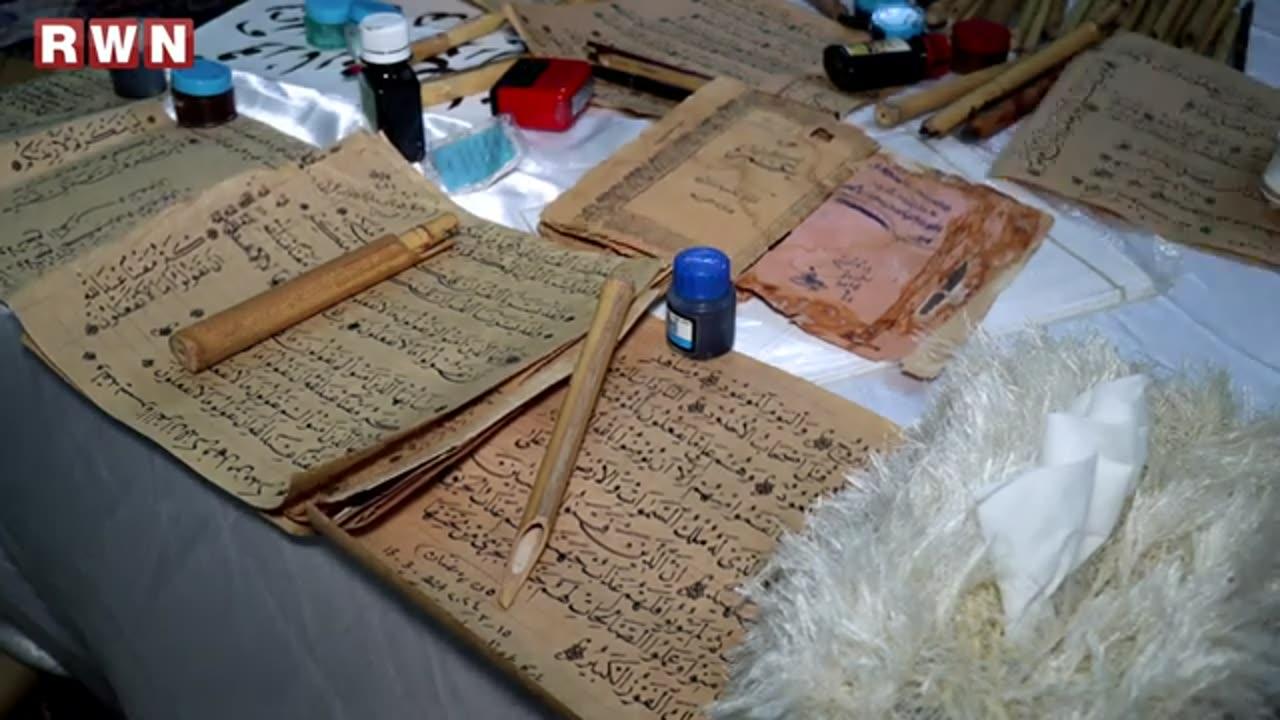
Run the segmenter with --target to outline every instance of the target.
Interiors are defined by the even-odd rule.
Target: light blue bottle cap
[[[187,95],[205,97],[219,95],[226,92],[232,88],[232,74],[229,67],[221,63],[198,57],[190,68],[181,68],[173,70],[171,74],[172,90]]]
[[[326,25],[341,25],[346,23],[351,11],[352,0],[305,0],[305,16],[315,22]]]
[[[856,9],[860,10],[867,13],[871,13],[883,4],[884,4],[884,0],[856,0],[855,5]]]
[[[733,291],[730,273],[730,261],[724,253],[717,249],[709,247],[695,247],[686,249],[678,253],[674,261],[673,274],[673,285],[676,295],[682,299],[693,302],[718,300]]]
[[[884,2],[872,12],[870,21],[873,29],[878,28],[885,38],[911,39],[923,33],[925,24],[925,14],[920,8],[909,2]]]
[[[382,2],[377,2],[366,0],[357,0],[351,4],[348,21],[353,24],[358,24],[368,15],[376,13],[388,13],[403,14],[403,10],[398,6],[393,4]]]

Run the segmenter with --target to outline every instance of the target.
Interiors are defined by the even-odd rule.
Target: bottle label
[[[879,54],[893,52],[906,52],[912,49],[906,40],[895,38],[848,45],[846,45],[846,49],[850,55],[858,56]]]
[[[667,337],[672,344],[686,351],[693,351],[695,338],[695,327],[693,321],[675,312],[668,308],[667,317]]]

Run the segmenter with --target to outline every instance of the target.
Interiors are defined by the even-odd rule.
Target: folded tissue
[[[1086,561],[1109,537],[1146,462],[1150,425],[1145,396],[1148,377],[1138,374],[1102,383],[1079,395],[1065,412],[1048,413],[1037,465],[1006,480],[977,491],[977,517],[996,571],[1007,629],[1015,637],[1025,621],[1046,611],[1040,603],[1050,597],[1070,573]]]

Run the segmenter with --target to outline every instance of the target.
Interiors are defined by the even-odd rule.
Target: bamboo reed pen
[[[1212,54],[1213,59],[1224,63],[1228,62],[1235,40],[1243,19],[1242,12],[1237,9],[1232,14],[1226,26],[1218,38]]]
[[[458,229],[459,221],[454,214],[443,214],[398,236],[389,235],[311,269],[284,283],[180,330],[170,338],[170,348],[183,367],[195,374],[326,309],[447,249],[453,243],[448,238]]]
[[[473,69],[456,72],[421,84],[420,95],[423,108],[448,102],[463,97],[487,91],[495,85],[498,81],[515,63],[515,58],[492,63]]]
[[[1077,0],[1066,22],[1066,30],[1072,30],[1086,20],[1093,4],[1095,0]]]
[[[635,290],[631,281],[619,275],[610,275],[601,288],[599,303],[574,370],[517,531],[501,586],[499,604],[508,609],[545,549],[562,505],[569,481]]]
[[[451,49],[494,32],[501,28],[507,21],[505,16],[498,12],[492,12],[464,22],[442,33],[436,34],[413,43],[410,46],[412,62],[416,63],[441,54]]]
[[[986,18],[998,23],[1007,25],[1009,20],[1017,9],[1019,4],[1018,0],[993,0],[990,7],[985,14]]]
[[[1126,5],[1116,4],[1107,10],[1098,21],[1086,21],[1072,31],[1038,51],[1016,62],[995,78],[958,99],[936,114],[923,124],[920,133],[928,138],[945,135],[971,118],[975,113],[999,98],[1012,92],[1054,67],[1065,63],[1076,54],[1100,41],[1104,35],[1103,27],[1115,21]]]
[[[695,92],[709,81],[709,78],[643,60],[608,50],[600,49],[595,52],[593,59],[594,63],[605,68],[690,92]]]
[[[995,78],[1010,67],[1008,62],[971,73],[955,76],[927,89],[902,97],[886,99],[877,104],[875,114],[877,124],[882,127],[892,127],[939,108],[949,103]]]
[[[1200,54],[1207,54],[1212,48],[1215,40],[1226,26],[1236,5],[1235,0],[1220,0],[1219,4],[1209,22],[1207,30],[1201,34],[1194,47],[1195,51]]]

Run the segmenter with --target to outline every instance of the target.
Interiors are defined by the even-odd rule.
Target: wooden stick
[[[1055,39],[1060,36],[1063,30],[1063,25],[1066,8],[1067,0],[1052,0],[1052,4],[1045,28],[1045,32],[1050,39]]]
[[[470,95],[487,91],[513,66],[517,59],[509,59],[492,63],[473,69],[456,72],[421,84],[420,97],[424,108],[447,102]]]
[[[1128,10],[1123,13],[1119,21],[1119,28],[1126,30],[1133,30],[1137,25],[1149,0],[1133,0],[1130,5]]]
[[[577,362],[541,463],[509,557],[506,574],[501,584],[499,603],[504,608],[510,608],[520,588],[531,573],[547,544],[562,503],[569,481],[634,293],[633,283],[619,275],[611,275],[602,285],[599,303]]]
[[[197,373],[330,307],[447,249],[453,243],[448,238],[458,229],[459,221],[454,214],[443,214],[398,236],[389,235],[311,269],[282,284],[178,331],[170,339],[171,351],[189,372]]]
[[[978,111],[998,98],[1008,94],[1054,67],[1065,63],[1078,53],[1100,41],[1104,36],[1103,26],[1116,20],[1116,14],[1109,11],[1100,22],[1086,21],[1066,35],[1033,54],[1019,60],[986,84],[975,89],[953,102],[922,125],[921,133],[927,137],[943,136],[969,119]]]
[[[1167,43],[1171,37],[1172,26],[1185,5],[1190,2],[1194,4],[1195,0],[1168,0],[1166,5],[1154,24],[1152,31],[1155,38]]]
[[[978,16],[986,3],[986,0],[972,0],[961,5],[958,9],[955,19],[960,20],[972,18]]]
[[[1196,52],[1203,55],[1208,53],[1214,45],[1214,41],[1226,26],[1236,5],[1235,0],[1221,0],[1213,15],[1210,19],[1207,28],[1196,42],[1194,48]]]
[[[1200,0],[1188,12],[1183,24],[1175,38],[1177,46],[1183,48],[1194,48],[1208,28],[1221,0]]]
[[[1018,8],[1019,0],[993,0],[990,7],[985,14],[986,18],[999,23],[1007,25],[1010,19]]]
[[[990,81],[1009,68],[1008,62],[971,73],[962,75],[957,75],[932,87],[906,96],[887,99],[877,105],[875,115],[877,124],[882,127],[893,127],[924,114],[937,109]]]
[[[1027,34],[1023,39],[1022,50],[1029,50],[1033,49],[1039,45],[1050,13],[1051,13],[1054,0],[1041,0]]]
[[[1094,0],[1077,0],[1067,21],[1065,29],[1070,30],[1079,26],[1087,17]]]
[[[1232,13],[1227,25],[1219,36],[1212,55],[1214,59],[1220,62],[1228,62],[1231,51],[1235,43],[1236,37],[1242,21],[1242,13],[1238,9]]]
[[[498,30],[507,22],[506,18],[501,12],[491,12],[457,25],[445,32],[434,35],[410,44],[412,62],[416,63],[441,54],[449,50]]]
[[[691,92],[695,92],[710,80],[709,78],[609,50],[600,49],[595,52],[593,60],[597,65],[629,75],[647,79],[661,84]]]
[[[1148,0],[1141,19],[1134,29],[1138,33],[1150,36],[1154,35],[1154,27],[1156,22],[1163,11],[1165,0]]]
[[[1036,17],[1042,4],[1049,0],[1026,0],[1019,11],[1018,23],[1012,34],[1011,48],[1016,49],[1024,48],[1026,41]]]
[[[994,104],[978,113],[961,132],[961,139],[967,142],[974,142],[982,140],[1000,132],[1034,110],[1048,93],[1060,74],[1060,70],[1050,72],[1020,89],[1011,96]]]

